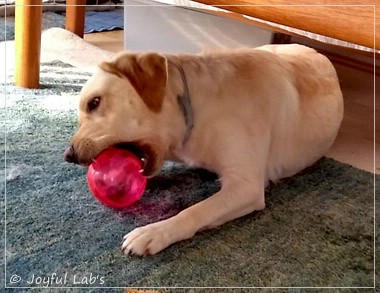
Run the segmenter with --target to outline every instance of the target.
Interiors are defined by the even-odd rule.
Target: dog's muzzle
[[[71,145],[65,150],[64,155],[65,162],[66,161],[70,163],[73,163],[78,164],[78,158],[75,152],[75,150],[73,146]]]

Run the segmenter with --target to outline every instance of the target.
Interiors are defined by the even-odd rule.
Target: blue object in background
[[[91,33],[95,32],[108,31],[118,29],[124,29],[124,16],[123,9],[116,9],[112,11],[90,12],[86,12],[85,21],[85,33]]]

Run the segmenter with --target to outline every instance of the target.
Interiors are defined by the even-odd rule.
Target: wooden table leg
[[[67,0],[66,3],[66,29],[70,31],[83,38],[84,34],[85,16],[85,8],[86,0]]]
[[[15,17],[15,85],[28,88],[39,88],[40,59],[41,41],[42,9],[42,0],[16,0]]]

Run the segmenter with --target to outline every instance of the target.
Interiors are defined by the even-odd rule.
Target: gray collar
[[[183,146],[187,142],[190,137],[192,129],[194,125],[193,118],[193,114],[190,97],[188,86],[185,74],[183,67],[180,64],[178,67],[181,74],[182,81],[184,86],[184,91],[182,95],[178,95],[178,101],[180,108],[183,113],[185,122],[187,127],[185,135],[183,141]]]

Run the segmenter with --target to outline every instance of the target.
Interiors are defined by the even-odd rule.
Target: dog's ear
[[[121,77],[126,77],[141,97],[149,109],[155,112],[159,112],[161,109],[166,87],[167,77],[167,61],[165,57],[156,53],[145,53],[143,54],[124,54],[119,56],[112,62],[104,62],[100,64],[100,68],[107,72],[115,74]]]

